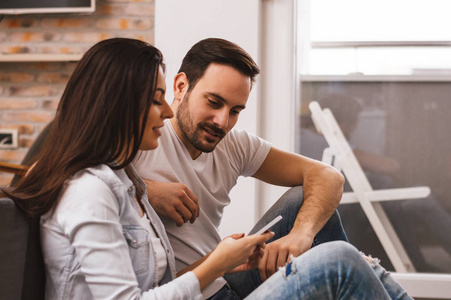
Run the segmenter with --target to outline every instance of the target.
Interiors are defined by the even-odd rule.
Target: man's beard
[[[226,134],[223,130],[214,125],[207,122],[202,122],[197,125],[193,123],[188,106],[189,97],[190,93],[187,93],[180,103],[177,109],[176,116],[177,123],[180,129],[185,136],[187,140],[191,143],[194,148],[202,152],[212,152],[215,148],[218,143],[223,139]],[[207,138],[205,139],[208,143],[207,144],[203,143],[201,137],[205,130],[212,134],[216,135],[220,138],[217,140],[211,140]]]

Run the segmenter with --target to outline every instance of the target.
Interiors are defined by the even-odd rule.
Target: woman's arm
[[[209,253],[203,257],[187,267],[177,272],[176,276],[179,277],[184,274],[190,271],[192,271],[202,263],[206,260],[211,253],[211,252]]]
[[[136,276],[134,272],[127,243],[123,233],[123,228],[119,218],[119,205],[114,195],[106,184],[95,176],[85,176],[75,184],[69,186],[61,200],[54,215],[63,230],[75,252],[82,273],[94,299],[201,299],[199,282],[192,272],[164,285],[144,292],[139,289]]]

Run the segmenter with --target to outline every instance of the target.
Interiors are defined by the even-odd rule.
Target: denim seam
[[[75,249],[74,247],[70,247],[68,251],[68,256],[66,259],[65,267],[63,272],[61,285],[62,289],[60,290],[60,294],[58,295],[58,299],[63,300],[61,299],[65,299],[67,291],[72,263],[73,260],[75,255]]]

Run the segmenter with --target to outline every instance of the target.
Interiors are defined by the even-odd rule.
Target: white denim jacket
[[[56,208],[41,217],[41,240],[46,270],[46,299],[202,299],[197,277],[190,271],[175,280],[175,265],[173,252],[161,221],[148,202],[145,183],[137,176],[133,166],[127,167],[127,174],[124,169],[114,170],[104,164],[94,168],[89,168],[77,173],[66,183]],[[158,283],[154,281],[154,272],[156,263],[148,232],[140,225],[138,205],[134,199],[136,190],[142,195],[144,207],[154,229],[160,239],[168,258],[168,268],[162,280]],[[128,177],[134,178],[135,186]]]

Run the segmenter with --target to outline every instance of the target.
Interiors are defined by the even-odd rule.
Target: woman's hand
[[[250,270],[258,267],[260,259],[261,259],[264,253],[263,249],[265,249],[266,245],[265,243],[260,243],[262,244],[257,244],[252,253],[247,259],[246,261],[241,264],[238,265],[232,269],[225,272],[226,273],[233,273]],[[231,244],[229,238],[236,240],[241,239],[245,236],[242,232],[241,234],[234,234],[228,237],[221,242],[215,250],[218,249],[219,245],[222,247],[226,247],[230,246],[232,247],[235,245],[231,245],[233,242]],[[221,245],[221,244],[229,243],[230,245]],[[273,235],[269,238],[270,239]],[[238,242],[237,245],[239,244]],[[227,251],[229,250],[224,250]]]
[[[201,289],[205,288],[210,283],[215,279],[227,273],[248,270],[257,267],[266,242],[274,236],[273,232],[268,231],[258,236],[254,235],[244,236],[244,234],[235,234],[225,238],[218,245],[209,255],[202,264],[193,270],[199,280]]]

